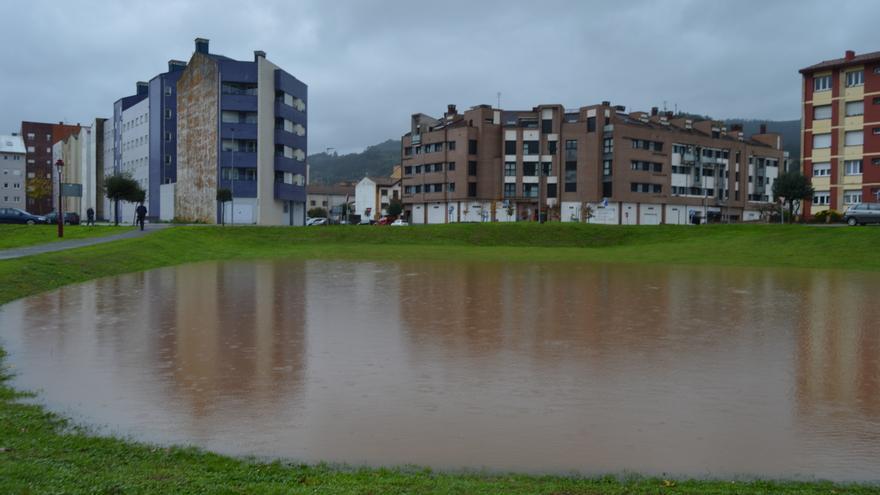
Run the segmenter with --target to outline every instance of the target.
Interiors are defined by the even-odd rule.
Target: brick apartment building
[[[411,120],[411,130],[402,137],[403,195],[405,214],[412,223],[537,220],[539,208],[552,220],[615,224],[684,224],[692,222],[757,220],[772,198],[771,187],[785,161],[781,136],[765,132],[747,138],[738,126],[727,129],[721,122],[706,120],[697,121],[656,111],[627,113],[624,107],[605,103],[568,110],[559,105],[541,105],[529,111],[507,111],[480,104],[460,114],[452,104],[441,119],[415,113]]]
[[[810,178],[815,191],[813,200],[807,203],[804,212],[811,215],[830,208],[842,212],[855,203],[880,201],[880,51],[859,55],[848,50],[843,58],[825,61],[800,70],[803,80],[801,149],[804,175]]]
[[[80,132],[80,125],[68,125],[61,122],[56,124],[24,121],[21,125],[21,135],[24,140],[27,152],[26,157],[26,165],[27,181],[37,178],[53,180],[54,175],[53,148],[54,144]],[[53,199],[50,194],[42,198],[35,198],[28,194],[26,204],[27,211],[36,214],[46,214],[54,210]]]

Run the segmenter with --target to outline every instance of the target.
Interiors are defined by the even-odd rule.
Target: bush
[[[323,208],[319,207],[315,207],[307,210],[307,216],[311,218],[327,218],[327,211]]]
[[[843,216],[840,212],[830,209],[819,212],[812,216],[812,222],[817,223],[839,223],[843,221]]]

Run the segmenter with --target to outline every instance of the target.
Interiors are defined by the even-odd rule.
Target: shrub
[[[843,216],[840,212],[830,209],[819,212],[812,216],[812,221],[815,223],[839,223],[843,221]]]

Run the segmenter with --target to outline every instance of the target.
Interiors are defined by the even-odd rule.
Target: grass
[[[0,304],[77,281],[176,264],[205,260],[274,258],[411,259],[449,259],[569,262],[677,263],[767,267],[772,266],[880,271],[880,259],[874,254],[880,238],[880,229],[794,226],[608,227],[603,226],[514,224],[427,226],[404,228],[356,227],[323,227],[299,229],[250,227],[174,227],[142,237],[15,260],[0,261]],[[595,478],[436,472],[419,468],[364,469],[230,458],[191,448],[162,447],[92,434],[39,406],[20,401],[26,395],[9,387],[8,374],[0,375],[0,493],[185,493],[496,494],[779,494],[880,493],[878,485],[842,485],[825,482],[686,480],[612,476]]]
[[[64,237],[60,239],[57,236],[57,225],[28,225],[0,224],[0,250],[22,247],[64,240],[80,239],[105,236],[124,232],[132,229],[133,227],[98,226],[90,227],[79,225],[64,225]]]

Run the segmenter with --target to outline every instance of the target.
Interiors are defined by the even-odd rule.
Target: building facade
[[[24,121],[21,125],[21,135],[24,139],[27,152],[26,157],[26,198],[26,208],[30,213],[39,214],[46,214],[54,210],[52,192],[55,171],[52,146],[56,143],[81,130],[79,124],[69,125],[62,122],[56,124]]]
[[[269,225],[303,225],[305,221],[307,169],[306,118],[307,86],[266,59],[265,52],[255,51],[253,61],[237,61],[209,52],[208,40],[196,39],[196,50],[177,82],[176,183],[174,189],[174,216],[189,221],[219,223],[220,215],[216,197],[217,189],[228,188],[234,200],[225,204],[224,218],[234,223]]]
[[[720,121],[698,121],[661,112],[626,112],[624,107],[603,103],[568,111],[559,105],[541,105],[528,111],[508,111],[481,105],[460,114],[452,104],[441,119],[421,114],[412,115],[410,132],[402,137],[403,191],[405,214],[412,223],[430,223],[537,220],[540,214],[551,220],[614,224],[681,224],[712,221],[757,221],[772,199],[771,187],[785,159],[780,135],[765,132],[747,138],[739,127],[726,128]]]
[[[87,209],[92,208],[95,212],[96,218],[104,218],[105,203],[103,185],[103,156],[104,124],[106,119],[98,118],[89,126],[82,126],[79,131],[53,144],[53,163],[63,159],[64,166],[62,171],[61,182],[71,184],[77,184],[81,186],[81,197],[64,197],[64,212],[77,212],[83,220],[87,217]],[[54,177],[53,196],[57,198],[59,183],[59,179],[56,168]]]
[[[26,150],[23,138],[16,134],[11,135],[0,135],[0,208],[11,208],[26,209]]]
[[[329,218],[335,221],[341,220],[344,213],[343,206],[347,204],[351,205],[354,201],[355,197],[355,186],[348,184],[335,184],[331,185],[317,184],[309,184],[307,187],[307,209],[318,208],[322,208],[327,211]]]
[[[401,200],[401,181],[392,177],[365,177],[355,185],[355,201],[353,213],[360,216],[362,222],[369,220],[377,220],[387,214],[387,210],[392,200]]]
[[[149,152],[150,136],[149,87],[146,82],[137,82],[135,94],[115,101],[112,121],[106,127],[108,132],[104,133],[104,152],[103,163],[107,164],[103,169],[104,177],[117,174],[128,174],[147,192],[147,204],[149,204],[151,190],[149,186],[150,171]],[[118,213],[113,203],[104,196],[102,200],[102,218],[125,223],[134,223],[136,204],[120,201]],[[108,141],[108,136],[113,139]]]
[[[804,213],[809,216],[828,209],[844,212],[852,204],[880,201],[880,51],[859,55],[848,50],[843,58],[826,61],[802,69],[802,135],[801,142],[803,174],[811,180],[815,193],[812,200],[805,203]]]
[[[149,150],[148,154],[149,166],[148,202],[147,200],[148,215],[152,218],[173,219],[173,211],[163,212],[161,199],[163,186],[167,193],[166,204],[173,199],[173,184],[176,180],[177,154],[177,83],[186,66],[186,62],[171,59],[168,63],[168,71],[156,76],[149,81],[148,97],[149,101]],[[173,204],[167,207],[173,209]]]

